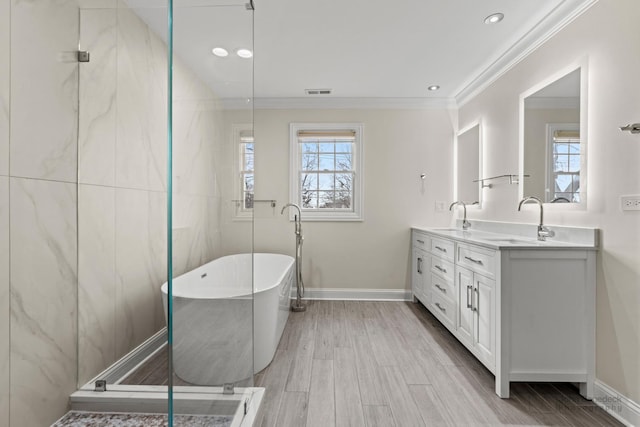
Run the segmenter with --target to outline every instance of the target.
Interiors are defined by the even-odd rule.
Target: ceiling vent
[[[308,95],[330,95],[332,91],[331,89],[305,89],[305,93]]]

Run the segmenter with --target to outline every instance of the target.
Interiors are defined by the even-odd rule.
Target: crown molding
[[[457,107],[454,98],[377,98],[373,97],[355,98],[337,98],[326,96],[328,97],[318,97],[264,98],[255,98],[253,104],[254,109],[453,109]],[[251,103],[247,103],[246,99],[232,98],[234,99],[221,99],[223,108],[236,110],[251,108]]]
[[[466,82],[456,91],[455,98],[457,106],[461,107],[484,90],[508,71],[528,56],[539,47],[595,4],[599,0],[564,0],[535,27],[513,44],[507,51],[492,62],[481,66],[472,78]]]

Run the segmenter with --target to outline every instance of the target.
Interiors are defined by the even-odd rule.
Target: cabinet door
[[[414,296],[424,303],[426,304],[424,292],[424,285],[425,279],[423,278],[429,274],[429,268],[427,265],[427,254],[422,250],[416,247],[413,247],[412,271],[412,291]]]
[[[457,304],[457,317],[456,321],[459,340],[471,346],[473,342],[473,330],[474,313],[472,310],[472,302],[474,284],[473,273],[463,268],[456,268],[456,288],[458,293]]]
[[[480,358],[492,365],[495,361],[495,307],[493,306],[495,289],[495,281],[484,277],[476,273],[474,276],[474,299],[473,303],[474,309],[474,345]]]

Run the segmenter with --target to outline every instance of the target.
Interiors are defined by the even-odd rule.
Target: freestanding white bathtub
[[[288,318],[291,288],[295,279],[295,259],[289,256],[277,254],[255,253],[224,256],[173,279],[173,362],[176,375],[183,380],[195,385],[219,385],[246,381],[269,364],[273,358]],[[167,311],[167,282],[161,287],[166,319]]]

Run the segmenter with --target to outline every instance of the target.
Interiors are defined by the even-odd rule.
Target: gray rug
[[[168,426],[168,420],[167,415],[159,414],[119,413],[109,413],[81,412],[71,411],[51,426],[54,427],[161,427]],[[175,415],[173,425],[177,427],[227,427],[231,425],[233,417],[231,416],[195,415]]]

